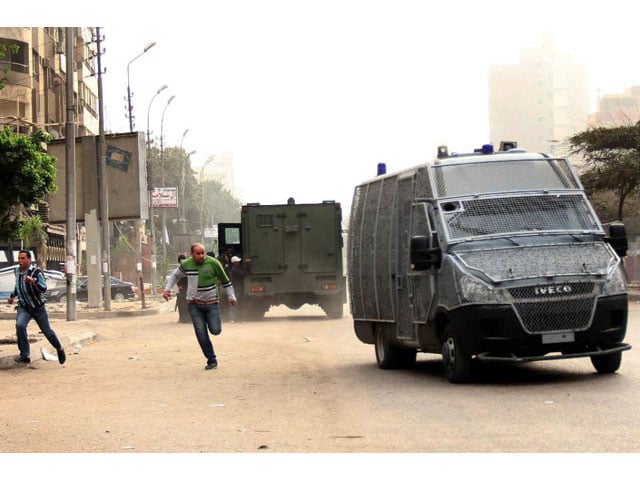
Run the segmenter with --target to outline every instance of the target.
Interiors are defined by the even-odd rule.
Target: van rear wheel
[[[471,355],[463,349],[457,333],[456,333],[449,324],[445,329],[444,334],[444,341],[442,347],[442,352],[445,374],[450,383],[461,383],[467,380],[470,375],[471,369]]]
[[[592,364],[597,372],[605,374],[615,373],[619,368],[621,364],[622,356],[622,352],[615,352],[610,354],[598,355],[594,355],[590,357]]]
[[[375,349],[377,364],[379,368],[384,369],[409,368],[415,364],[417,351],[414,349],[409,349],[397,346],[390,342],[387,336],[384,325],[377,325],[375,335]]]

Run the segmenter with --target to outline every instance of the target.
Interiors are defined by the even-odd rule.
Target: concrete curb
[[[154,315],[162,312],[164,310],[160,307],[155,307],[136,310],[114,310],[110,311],[98,310],[93,311],[89,310],[76,310],[76,320],[83,320],[100,319],[124,317],[132,317]],[[15,320],[16,316],[15,312],[0,312],[0,320]],[[66,319],[66,312],[49,312],[49,319]]]
[[[78,345],[82,345],[83,343],[93,339],[96,335],[94,331],[88,330],[78,332],[59,338],[63,346],[67,351],[69,346]],[[31,365],[42,360],[41,353],[40,351],[43,346],[51,350],[52,348],[46,339],[43,338],[30,345],[31,355]],[[23,369],[26,365],[17,363],[15,360],[18,356],[17,347],[16,348],[16,354],[0,357],[0,370],[22,367]]]

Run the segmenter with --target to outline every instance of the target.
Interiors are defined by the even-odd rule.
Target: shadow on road
[[[603,375],[594,371],[576,370],[571,370],[560,362],[541,362],[504,364],[498,363],[474,362],[470,379],[462,385],[501,385],[505,386],[516,385],[560,384],[594,382],[603,385],[621,378],[621,374]],[[415,382],[424,381],[426,385],[432,382],[441,383],[448,383],[443,370],[442,360],[437,356],[421,357],[419,354],[415,366],[409,369],[401,369],[383,370],[378,368],[374,357],[370,363],[357,365],[355,367],[367,375],[376,375],[395,376],[404,381],[409,377],[414,377]],[[588,363],[589,359],[583,359]]]

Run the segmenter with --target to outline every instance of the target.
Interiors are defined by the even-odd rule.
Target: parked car
[[[115,277],[110,277],[111,291],[111,299],[117,301],[123,301],[129,299],[134,299],[136,295],[136,289],[133,283],[129,282],[123,281]],[[45,297],[48,302],[55,302],[66,303],[67,299],[67,292],[66,281],[63,280],[56,286],[47,290]],[[76,286],[76,301],[88,301],[88,279],[85,275],[78,278]]]

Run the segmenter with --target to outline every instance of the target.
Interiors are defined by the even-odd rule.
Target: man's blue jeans
[[[54,331],[50,326],[48,313],[44,304],[34,309],[28,309],[19,304],[17,308],[16,327],[16,333],[20,357],[25,359],[30,357],[30,345],[28,339],[27,328],[28,324],[32,318],[35,320],[40,330],[52,346],[58,351],[62,349],[61,343]]]
[[[209,336],[209,332],[214,335],[219,335],[222,329],[221,324],[219,304],[204,304],[188,303],[188,310],[191,317],[197,339],[204,355],[207,359],[208,364],[216,363],[216,357],[213,345]]]

